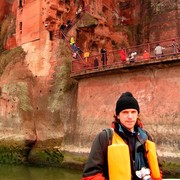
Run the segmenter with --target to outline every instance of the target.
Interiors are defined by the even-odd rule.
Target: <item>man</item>
[[[163,54],[163,50],[166,48],[163,47],[158,43],[155,48],[154,51],[156,58],[160,58],[164,56]]]
[[[61,23],[60,29],[59,27],[61,37],[63,38],[61,39],[65,39],[65,34],[64,36],[65,31],[64,33],[66,27],[64,23],[62,25]]]
[[[113,125],[113,129],[106,129],[98,134],[94,141],[90,152],[89,157],[84,167],[82,180],[138,180],[142,179],[151,180],[162,180],[162,178],[159,169],[156,153],[155,146],[148,134],[147,132],[143,130],[139,118],[138,118],[140,111],[139,105],[137,101],[134,97],[131,92],[126,92],[121,95],[116,104],[114,120]]]
[[[173,48],[173,54],[175,54],[179,53],[179,46],[177,42],[176,43],[175,39],[172,39],[172,44],[169,46]]]
[[[107,59],[108,61],[107,56],[107,52],[105,48],[102,48],[101,51],[101,56],[102,54],[101,59],[103,67],[106,66],[107,66]]]

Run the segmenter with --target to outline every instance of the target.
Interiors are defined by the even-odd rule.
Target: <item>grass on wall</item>
[[[22,60],[24,59],[26,54],[23,50],[22,47],[19,47],[15,48],[11,50],[3,51],[0,55],[0,77],[4,71],[5,68],[8,64],[9,63],[12,61],[18,60]]]
[[[28,87],[26,82],[19,82],[15,84],[5,84],[2,88],[2,92],[6,93],[10,96],[13,97],[17,97],[19,100],[19,105],[21,110],[26,112],[27,111],[32,111],[33,108],[32,108],[30,100],[29,95]]]
[[[62,60],[62,65],[56,67],[55,72],[55,81],[54,85],[55,89],[62,89],[60,90],[64,93],[69,91],[69,89],[70,91],[72,86],[73,88],[75,81],[71,78],[70,77],[71,69],[72,53],[69,48],[68,48],[64,42],[62,43],[60,43],[59,49],[56,54],[57,58]]]
[[[20,109],[24,111],[31,111],[32,109],[32,107],[30,101],[28,89],[27,83],[23,82],[17,82],[19,83],[5,84],[2,88],[2,92],[6,93],[10,96],[12,97],[16,97],[19,99],[20,103]],[[11,50],[8,50],[1,52],[0,57],[0,76],[2,75],[6,67],[9,63],[13,61],[14,62],[21,61],[25,59],[26,54],[23,50],[22,47],[18,47]]]
[[[72,52],[68,48],[65,42],[60,42],[59,46],[56,53],[56,59],[62,61],[62,64],[57,66],[55,70],[55,77],[53,85],[53,95],[49,97],[49,101],[51,102],[50,108],[52,111],[56,111],[60,107],[62,102],[63,102],[64,94],[65,94],[71,91],[71,89],[77,86],[77,82],[73,79],[70,76],[71,70]]]

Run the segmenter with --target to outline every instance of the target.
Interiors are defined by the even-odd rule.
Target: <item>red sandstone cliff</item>
[[[3,62],[0,80],[1,91],[0,102],[1,106],[0,119],[0,129],[2,142],[13,141],[19,145],[30,149],[26,155],[29,161],[35,161],[38,156],[39,151],[46,149],[59,151],[64,149],[68,151],[79,152],[88,152],[92,140],[97,130],[103,128],[103,124],[109,124],[103,117],[105,113],[110,120],[113,115],[113,103],[119,90],[127,87],[134,90],[141,101],[143,106],[155,97],[153,95],[157,85],[163,89],[163,87],[166,83],[161,74],[157,76],[158,84],[154,78],[157,71],[136,74],[134,78],[131,73],[128,75],[123,74],[123,79],[115,75],[111,78],[107,76],[107,82],[101,77],[93,79],[83,80],[78,82],[70,78],[70,65],[72,58],[72,54],[69,48],[69,40],[71,36],[75,37],[77,45],[84,51],[86,50],[90,51],[92,55],[99,53],[101,48],[104,47],[109,51],[123,46],[173,38],[180,35],[178,16],[178,3],[169,0],[163,1],[117,0],[110,1],[108,0],[100,1],[98,0],[94,3],[88,0],[81,0],[75,3],[72,1],[58,1],[54,0],[50,1],[35,1],[27,0],[24,1],[6,1],[1,1],[0,7],[3,9],[1,16],[1,49],[7,50],[12,49],[9,53],[5,52],[1,53],[1,62]],[[60,25],[70,19],[74,22],[73,26],[66,34],[66,39],[62,40],[59,35],[58,31]],[[164,144],[162,133],[156,124],[152,129],[157,135],[156,140]],[[81,15],[79,19],[76,19],[75,13],[80,4],[85,10]],[[159,109],[162,118],[164,123],[165,122],[173,119]],[[158,114],[155,107],[160,101],[160,97],[149,110]],[[38,159],[38,163],[47,163],[49,155],[46,151],[47,159]],[[175,78],[175,83],[171,82],[171,86],[170,91],[177,86],[178,82]],[[175,151],[179,143],[175,141],[174,149]],[[170,69],[169,74],[173,76],[174,71]],[[148,84],[151,88],[151,90],[144,88]],[[179,114],[175,113],[171,115],[179,117]],[[172,99],[179,105],[173,95]],[[16,19],[13,11],[16,10]],[[122,84],[117,86],[120,80]],[[4,15],[11,14],[6,18]],[[15,46],[20,46],[17,50]],[[167,91],[165,95],[170,95]],[[160,116],[155,116],[159,120]],[[179,125],[176,118],[176,124]],[[174,93],[178,96],[178,92]],[[91,105],[87,104],[91,101]],[[107,93],[109,96],[107,100]]]

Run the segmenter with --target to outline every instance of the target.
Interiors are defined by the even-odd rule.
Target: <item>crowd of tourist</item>
[[[118,61],[123,64],[126,63],[130,63],[141,60],[148,60],[156,58],[157,59],[164,57],[165,55],[164,51],[169,48],[171,48],[171,54],[175,55],[179,53],[180,53],[180,47],[178,43],[177,43],[175,39],[172,39],[172,41],[168,46],[164,47],[159,43],[156,44],[153,51],[148,48],[143,50],[143,53],[138,53],[139,50],[122,47],[120,47],[119,52],[119,59]],[[92,59],[90,50],[87,49],[83,51],[76,45],[75,38],[74,36],[70,36],[69,42],[72,52],[72,57],[75,59],[79,59],[79,58],[84,60],[84,63],[88,65],[89,61],[90,58],[91,60],[91,66],[92,64]],[[100,66],[104,67],[108,65],[108,55],[111,53],[107,51],[105,47],[102,47],[99,52],[98,51],[95,57],[94,55],[94,62],[93,60],[94,68],[98,68]],[[64,23],[60,26],[59,30],[61,34],[61,38],[64,39],[66,38],[65,33],[67,31],[72,27],[72,21],[68,20],[65,25]],[[82,7],[79,7],[76,12],[76,16],[77,20],[79,18],[82,11]]]
[[[165,57],[166,54],[163,52],[167,49],[171,48],[171,53],[168,54],[175,55],[179,53],[180,53],[180,51],[179,44],[173,39],[171,40],[173,41],[164,47],[159,43],[156,44],[153,51],[150,52],[150,50],[144,49],[143,53],[139,54],[135,50],[122,47],[119,50],[119,58],[117,62],[124,64],[127,63],[132,63],[132,62],[148,60],[153,59],[157,59]],[[99,54],[95,55],[96,56],[91,56],[90,52],[88,52],[88,56],[84,56],[85,63],[88,64],[88,58],[90,63],[91,60],[91,67],[92,65],[92,57],[94,57],[94,61],[93,64],[95,69],[97,69],[99,67],[104,67],[108,65],[108,57],[112,52],[107,53],[109,52],[104,48],[101,48]],[[116,53],[117,55],[117,50]]]

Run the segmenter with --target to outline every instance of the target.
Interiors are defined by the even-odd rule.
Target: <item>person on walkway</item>
[[[78,49],[76,45],[76,44],[73,43],[71,46],[71,48],[73,52],[78,51]]]
[[[98,59],[99,58],[95,57],[94,62],[94,68],[97,69],[98,69],[99,64]]]
[[[129,56],[129,62],[134,62],[135,61],[135,57],[137,54],[137,52],[132,51]]]
[[[64,33],[66,27],[64,23],[62,24],[61,25],[59,29],[60,31],[60,35],[62,39],[65,39],[65,34],[64,36],[65,31]]]
[[[71,46],[75,44],[75,40],[74,36],[71,36],[70,40],[70,44]]]
[[[139,118],[140,108],[138,102],[135,98],[131,92],[123,92],[119,98],[116,103],[114,119],[112,128],[107,128],[101,131],[96,137],[92,145],[91,150],[83,171],[82,180],[146,180],[162,180],[162,176],[160,171],[156,153],[155,145],[150,136],[142,127],[142,124]]]
[[[120,58],[122,62],[125,62],[127,58],[127,55],[124,49],[125,48],[120,48],[119,55],[120,53]]]
[[[163,54],[163,50],[166,48],[163,47],[158,43],[155,48],[154,51],[156,58],[160,58],[164,56]]]
[[[74,51],[73,54],[73,58],[76,59],[77,59],[77,55],[78,57],[77,51]]]
[[[176,54],[180,52],[179,46],[177,42],[176,43],[175,39],[172,39],[172,44],[169,46],[173,48],[173,54]]]
[[[107,66],[107,59],[108,61],[107,56],[107,52],[105,48],[102,48],[101,51],[101,56],[102,54],[101,59],[103,67],[106,66]]]
[[[150,58],[150,54],[146,49],[143,54],[143,59],[145,60],[149,60]]]
[[[79,19],[81,15],[82,9],[82,7],[80,5],[76,12],[76,18]]]
[[[72,21],[71,20],[67,20],[66,27],[66,28],[68,32],[72,26]]]
[[[84,53],[84,57],[86,64],[88,61],[88,59],[90,55],[90,52],[86,49]]]

